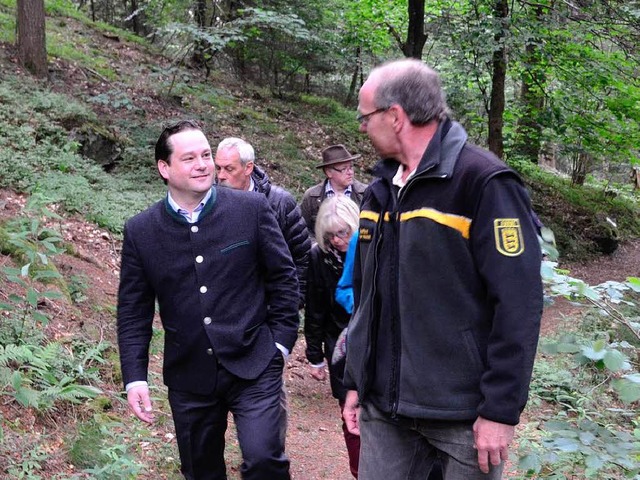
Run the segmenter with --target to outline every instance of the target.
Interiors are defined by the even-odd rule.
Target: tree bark
[[[357,87],[357,83],[359,75],[361,68],[361,48],[359,45],[356,50],[356,59],[349,89],[347,96],[345,100],[345,105],[350,105],[355,96],[355,92]]]
[[[207,67],[207,63],[205,53],[208,45],[202,40],[196,40],[193,51],[192,60],[197,67]],[[196,3],[195,13],[194,15],[196,23],[199,28],[204,30],[206,27],[206,0],[197,0]]]
[[[540,49],[535,41],[529,41],[525,47],[524,62],[526,68],[522,75],[522,82],[520,94],[520,100],[522,104],[522,114],[517,123],[515,149],[515,153],[526,158],[533,163],[539,163],[542,138],[542,127],[538,119],[544,106],[544,89],[546,82],[546,76],[543,68],[540,64]],[[544,21],[544,10],[542,6],[537,6],[535,13],[536,20],[542,25]]]
[[[138,12],[138,0],[131,0],[131,10],[130,15],[132,16],[131,21],[131,27],[133,32],[137,35],[141,35],[141,28],[139,16],[140,16],[140,12]]]
[[[495,18],[500,21],[500,27],[496,32],[494,37],[496,48],[493,53],[492,62],[492,85],[490,103],[488,117],[488,145],[490,150],[501,159],[504,153],[503,122],[503,117],[505,106],[505,83],[507,67],[506,52],[504,45],[504,40],[508,26],[508,21],[509,9],[507,0],[496,0],[493,7]]]
[[[422,59],[422,52],[427,39],[427,36],[424,30],[424,22],[425,0],[408,0],[408,6],[409,22],[407,34],[407,39],[402,48],[404,55],[407,57]]]
[[[19,60],[23,66],[29,70],[32,74],[40,78],[46,78],[48,74],[45,29],[45,17],[44,0],[17,0],[17,31],[16,40]]]
[[[588,153],[584,152],[577,152],[572,159],[572,166],[571,181],[573,185],[583,186],[587,175],[591,170],[592,158]]]

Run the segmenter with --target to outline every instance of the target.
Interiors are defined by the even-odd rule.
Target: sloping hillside
[[[267,168],[275,181],[286,186],[297,195],[320,178],[314,166],[321,159],[320,150],[333,143],[345,143],[350,150],[362,153],[361,170],[369,167],[377,160],[367,140],[358,134],[355,111],[347,110],[333,101],[295,95],[285,100],[273,98],[268,90],[247,84],[235,78],[228,68],[215,71],[206,79],[204,73],[187,67],[176,67],[171,60],[152,48],[125,39],[73,19],[66,18],[58,22],[51,20],[50,27],[56,37],[64,35],[65,43],[73,45],[79,59],[50,58],[50,83],[38,86],[66,95],[91,109],[97,115],[95,132],[118,144],[119,150],[131,144],[141,147],[155,142],[162,125],[178,118],[195,118],[203,122],[213,147],[225,136],[242,136],[255,146],[259,164]],[[28,83],[32,81],[16,63],[13,46],[0,43],[0,64],[3,77],[9,75],[25,76]],[[108,165],[114,172],[131,167],[129,158],[120,154]],[[86,65],[82,58],[97,56],[104,66],[101,74],[96,67]],[[104,163],[98,152],[88,152]],[[138,162],[152,161],[152,155],[147,159],[137,158]]]
[[[74,18],[48,18],[48,38],[58,54],[50,57],[50,83],[35,82],[16,64],[13,46],[0,42],[0,121],[6,129],[0,132],[0,165],[16,167],[0,183],[0,245],[0,303],[14,309],[0,309],[0,318],[16,338],[55,341],[59,350],[0,353],[1,398],[0,473],[11,478],[104,478],[177,479],[177,453],[160,374],[162,331],[157,329],[153,345],[152,382],[156,385],[158,422],[149,429],[132,419],[125,408],[115,345],[115,318],[120,246],[118,233],[123,219],[161,197],[164,188],[154,169],[151,149],[164,123],[176,118],[193,117],[203,121],[212,145],[227,136],[242,136],[255,145],[259,162],[274,180],[298,196],[321,177],[315,167],[323,146],[343,142],[351,151],[363,154],[358,173],[363,179],[376,159],[367,139],[358,134],[353,112],[330,100],[308,96],[276,99],[267,90],[240,82],[224,67],[209,76],[187,67],[176,67],[170,59],[144,45]],[[285,372],[291,408],[288,448],[296,480],[349,478],[336,401],[330,397],[328,384],[313,381],[306,372],[303,341],[298,342]],[[566,233],[568,245],[597,225],[588,208],[566,204],[556,187],[530,177],[535,207],[544,222]],[[59,275],[46,283],[26,281],[24,286],[8,280],[5,268],[23,269],[29,258],[17,256],[6,231],[29,237],[29,246],[55,266],[42,269]],[[616,281],[638,273],[638,242],[632,240],[599,265],[598,281],[611,273]],[[53,203],[46,207],[63,215],[59,219],[25,211],[28,198],[24,191],[45,195],[55,193]],[[46,251],[44,227],[60,233],[64,253],[54,254]],[[239,451],[230,431],[229,458],[232,478],[238,478]],[[593,263],[571,264],[562,263],[590,279]],[[74,101],[86,110],[76,116],[56,114]],[[547,309],[545,328],[552,333],[561,315]],[[74,385],[98,387],[101,393],[74,390]],[[59,299],[43,295],[48,289],[62,293]],[[91,162],[78,162],[78,156],[91,158]],[[5,16],[13,13],[0,5]],[[47,315],[47,322],[33,312]],[[21,225],[8,225],[26,219]]]
[[[61,202],[62,207],[82,213],[117,233],[124,219],[162,194],[162,185],[155,173],[151,148],[163,124],[177,118],[192,117],[202,121],[213,147],[225,136],[242,136],[255,146],[259,164],[265,168],[274,182],[288,189],[299,198],[304,190],[322,177],[314,165],[319,162],[321,149],[330,144],[343,142],[350,151],[363,154],[357,165],[357,176],[367,181],[367,171],[377,160],[368,139],[359,133],[354,111],[326,98],[292,94],[287,98],[275,98],[269,90],[239,80],[223,57],[216,59],[217,67],[209,75],[185,65],[177,65],[171,57],[124,32],[119,34],[81,18],[53,17],[48,20],[48,41],[52,54],[50,58],[50,83],[35,83],[16,63],[12,45],[0,43],[0,78],[6,86],[6,101],[16,101],[6,113],[8,126],[22,129],[27,123],[35,132],[33,142],[47,141],[52,129],[41,122],[55,123],[60,130],[56,136],[66,135],[79,145],[77,152],[109,172],[109,178],[96,187],[98,195],[76,193],[68,180],[51,179],[45,174],[40,179],[56,196],[75,195],[73,201]],[[640,216],[637,199],[632,209],[628,207],[628,192],[619,192],[607,185],[573,188],[563,179],[526,167],[525,174],[539,218],[553,229],[566,259],[585,258],[614,250],[619,241],[640,236]],[[52,168],[81,176],[83,167],[63,164]],[[37,178],[21,186],[0,180],[0,186],[23,189],[32,187]],[[73,112],[62,112],[65,98],[78,103]],[[35,94],[43,99],[36,106],[16,99],[28,99]],[[54,102],[48,98],[48,91],[65,95]],[[14,12],[0,2],[0,12],[10,16]],[[46,120],[33,117],[28,110],[42,112]],[[94,197],[100,200],[101,206],[90,205]],[[55,151],[47,162],[55,162]],[[618,226],[612,229],[608,217]]]

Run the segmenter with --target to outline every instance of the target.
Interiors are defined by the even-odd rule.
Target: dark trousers
[[[173,416],[180,455],[182,472],[187,480],[227,480],[224,460],[225,434],[229,411],[233,415],[243,459],[241,471],[243,480],[289,480],[289,461],[284,452],[284,444],[280,434],[284,418],[281,405],[282,377],[284,360],[279,350],[264,372],[256,380],[245,380],[235,376],[219,365],[214,393],[207,395],[198,395],[169,389],[169,399]]]

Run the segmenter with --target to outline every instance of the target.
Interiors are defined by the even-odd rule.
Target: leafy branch
[[[532,396],[558,405],[561,409],[553,417],[540,423],[538,428],[542,433],[537,432],[521,442],[519,467],[526,472],[526,477],[563,478],[567,475],[578,475],[582,478],[612,478],[621,472],[628,478],[635,478],[640,472],[640,431],[637,411],[620,408],[597,408],[597,402],[615,403],[612,393],[626,406],[640,401],[640,373],[634,370],[633,359],[638,359],[640,325],[634,316],[626,315],[626,309],[633,313],[638,309],[636,298],[640,290],[640,279],[631,276],[624,282],[609,281],[592,287],[581,280],[568,276],[569,271],[557,269],[557,262],[545,261],[541,268],[548,298],[561,296],[573,302],[583,302],[595,308],[596,317],[606,321],[596,332],[590,331],[597,338],[591,339],[577,333],[564,333],[557,340],[541,343],[540,352],[545,355],[536,362],[532,384]],[[612,341],[612,336],[620,334],[610,330],[611,321],[631,332],[634,345],[624,340]],[[550,356],[562,356],[564,362],[548,366]],[[631,432],[621,426],[635,416],[635,426]],[[578,331],[586,328],[587,319],[575,325]]]

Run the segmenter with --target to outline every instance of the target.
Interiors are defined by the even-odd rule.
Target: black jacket
[[[256,186],[256,191],[263,193],[267,198],[270,205],[275,212],[277,220],[289,249],[296,267],[300,291],[300,297],[301,305],[304,301],[306,292],[306,281],[311,243],[305,221],[297,204],[294,197],[286,190],[278,186],[272,185],[266,173],[258,167],[254,166],[252,178]]]
[[[340,370],[330,363],[336,342],[339,335],[348,323],[350,316],[335,299],[336,286],[343,270],[343,263],[338,262],[333,254],[322,252],[317,243],[311,248],[311,260],[309,266],[304,328],[306,344],[306,356],[311,364],[318,364],[326,360],[329,366],[330,380],[333,396],[340,400],[345,400],[346,390],[342,384],[344,364]]]
[[[541,254],[531,216],[528,196],[518,176],[491,153],[466,142],[467,135],[459,124],[447,121],[440,125],[424,154],[415,174],[400,192],[391,182],[399,163],[385,159],[375,168],[377,177],[365,194],[361,207],[358,254],[354,273],[355,313],[349,325],[345,385],[358,389],[361,401],[372,403],[384,411],[408,417],[448,420],[472,420],[480,416],[501,423],[516,424],[525,405],[537,343],[542,307]]]
[[[273,212],[263,195],[215,187],[197,222],[191,225],[170,207],[166,198],[126,222],[124,231],[117,316],[118,339],[124,384],[147,379],[147,372],[153,319],[157,303],[164,331],[164,382],[169,388],[207,395],[215,389],[217,362],[242,379],[255,379],[261,374],[277,352],[276,341],[291,351],[297,338],[298,318],[298,289],[294,265]]]

